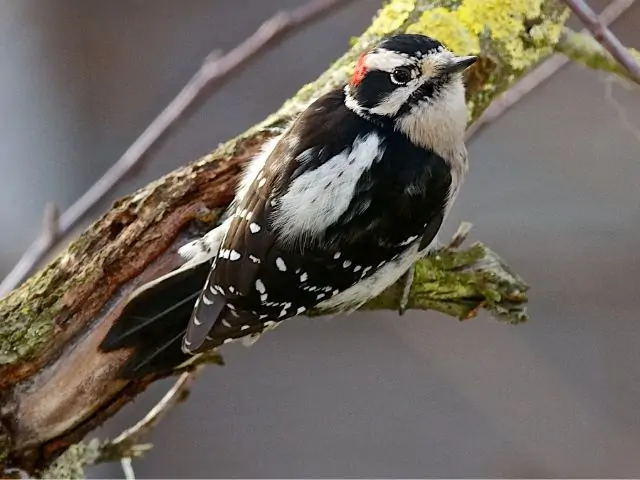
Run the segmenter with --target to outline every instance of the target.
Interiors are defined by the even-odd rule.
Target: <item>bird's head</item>
[[[347,107],[359,114],[368,118],[392,121],[396,129],[406,134],[416,143],[429,148],[447,148],[446,145],[434,145],[449,140],[458,141],[466,129],[467,114],[462,72],[476,61],[476,56],[456,56],[435,39],[419,34],[403,34],[387,38],[360,56],[353,74],[345,89]]]

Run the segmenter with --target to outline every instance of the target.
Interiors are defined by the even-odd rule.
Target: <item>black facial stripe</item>
[[[393,92],[397,86],[391,81],[389,72],[375,70],[369,71],[355,91],[355,99],[360,106],[368,109],[373,108],[386,98],[389,94]]]
[[[397,116],[401,116],[409,112],[413,106],[423,100],[437,97],[441,89],[449,80],[449,76],[440,76],[431,78],[414,91],[408,99],[397,112]]]

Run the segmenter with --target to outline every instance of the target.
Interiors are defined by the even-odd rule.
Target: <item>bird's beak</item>
[[[452,59],[448,64],[442,68],[442,73],[453,73],[462,72],[477,61],[478,57],[476,56],[457,56]]]

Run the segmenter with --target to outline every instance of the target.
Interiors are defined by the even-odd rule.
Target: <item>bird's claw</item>
[[[403,316],[406,311],[408,304],[412,285],[414,280],[415,270],[415,264],[412,264],[408,271],[404,274],[402,282],[403,284],[403,289],[399,304],[398,311],[399,315]]]

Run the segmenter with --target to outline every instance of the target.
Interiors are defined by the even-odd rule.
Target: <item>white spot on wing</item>
[[[415,236],[411,236],[409,237],[399,244],[401,246],[406,246],[410,244],[418,238],[418,237],[416,234]]]
[[[347,260],[343,262],[343,266],[344,268],[348,268],[351,264],[351,261]]]
[[[255,234],[261,230],[261,227],[257,224],[254,222],[252,222],[249,226],[250,231]]]
[[[202,324],[201,321],[199,321],[197,317],[194,316],[193,321],[196,326],[200,326]]]
[[[238,260],[241,256],[242,255],[238,252],[234,250],[231,250],[229,254],[229,259],[232,261]]]
[[[260,263],[260,259],[259,258],[255,256],[250,254],[249,257],[250,260],[254,263],[258,264]]]
[[[304,312],[305,310],[306,312],[306,308],[304,307],[299,307],[296,314],[298,314],[298,315]]]
[[[302,282],[306,282],[308,278],[308,274],[305,272],[303,272],[300,276],[300,281]]]
[[[230,217],[219,226],[209,232],[201,238],[185,245],[178,250],[178,254],[188,262],[183,267],[187,265],[196,265],[208,260],[214,256],[218,251],[224,237],[230,225],[232,218]]]
[[[284,261],[281,257],[277,257],[275,262],[278,269],[283,272],[287,270],[287,269],[286,265]]]
[[[266,288],[264,284],[261,279],[257,279],[255,282],[255,286],[257,291],[260,293],[264,293],[266,292]]]
[[[383,290],[396,281],[419,259],[424,256],[425,250],[418,251],[418,244],[415,243],[409,247],[395,260],[384,263],[382,262],[383,267],[379,267],[375,272],[365,279],[359,282],[340,293],[334,290],[334,296],[330,299],[322,301],[319,305],[320,308],[328,308],[333,309],[337,308],[343,310],[355,309],[370,299],[380,294]],[[426,251],[433,248],[435,241],[427,247]]]

